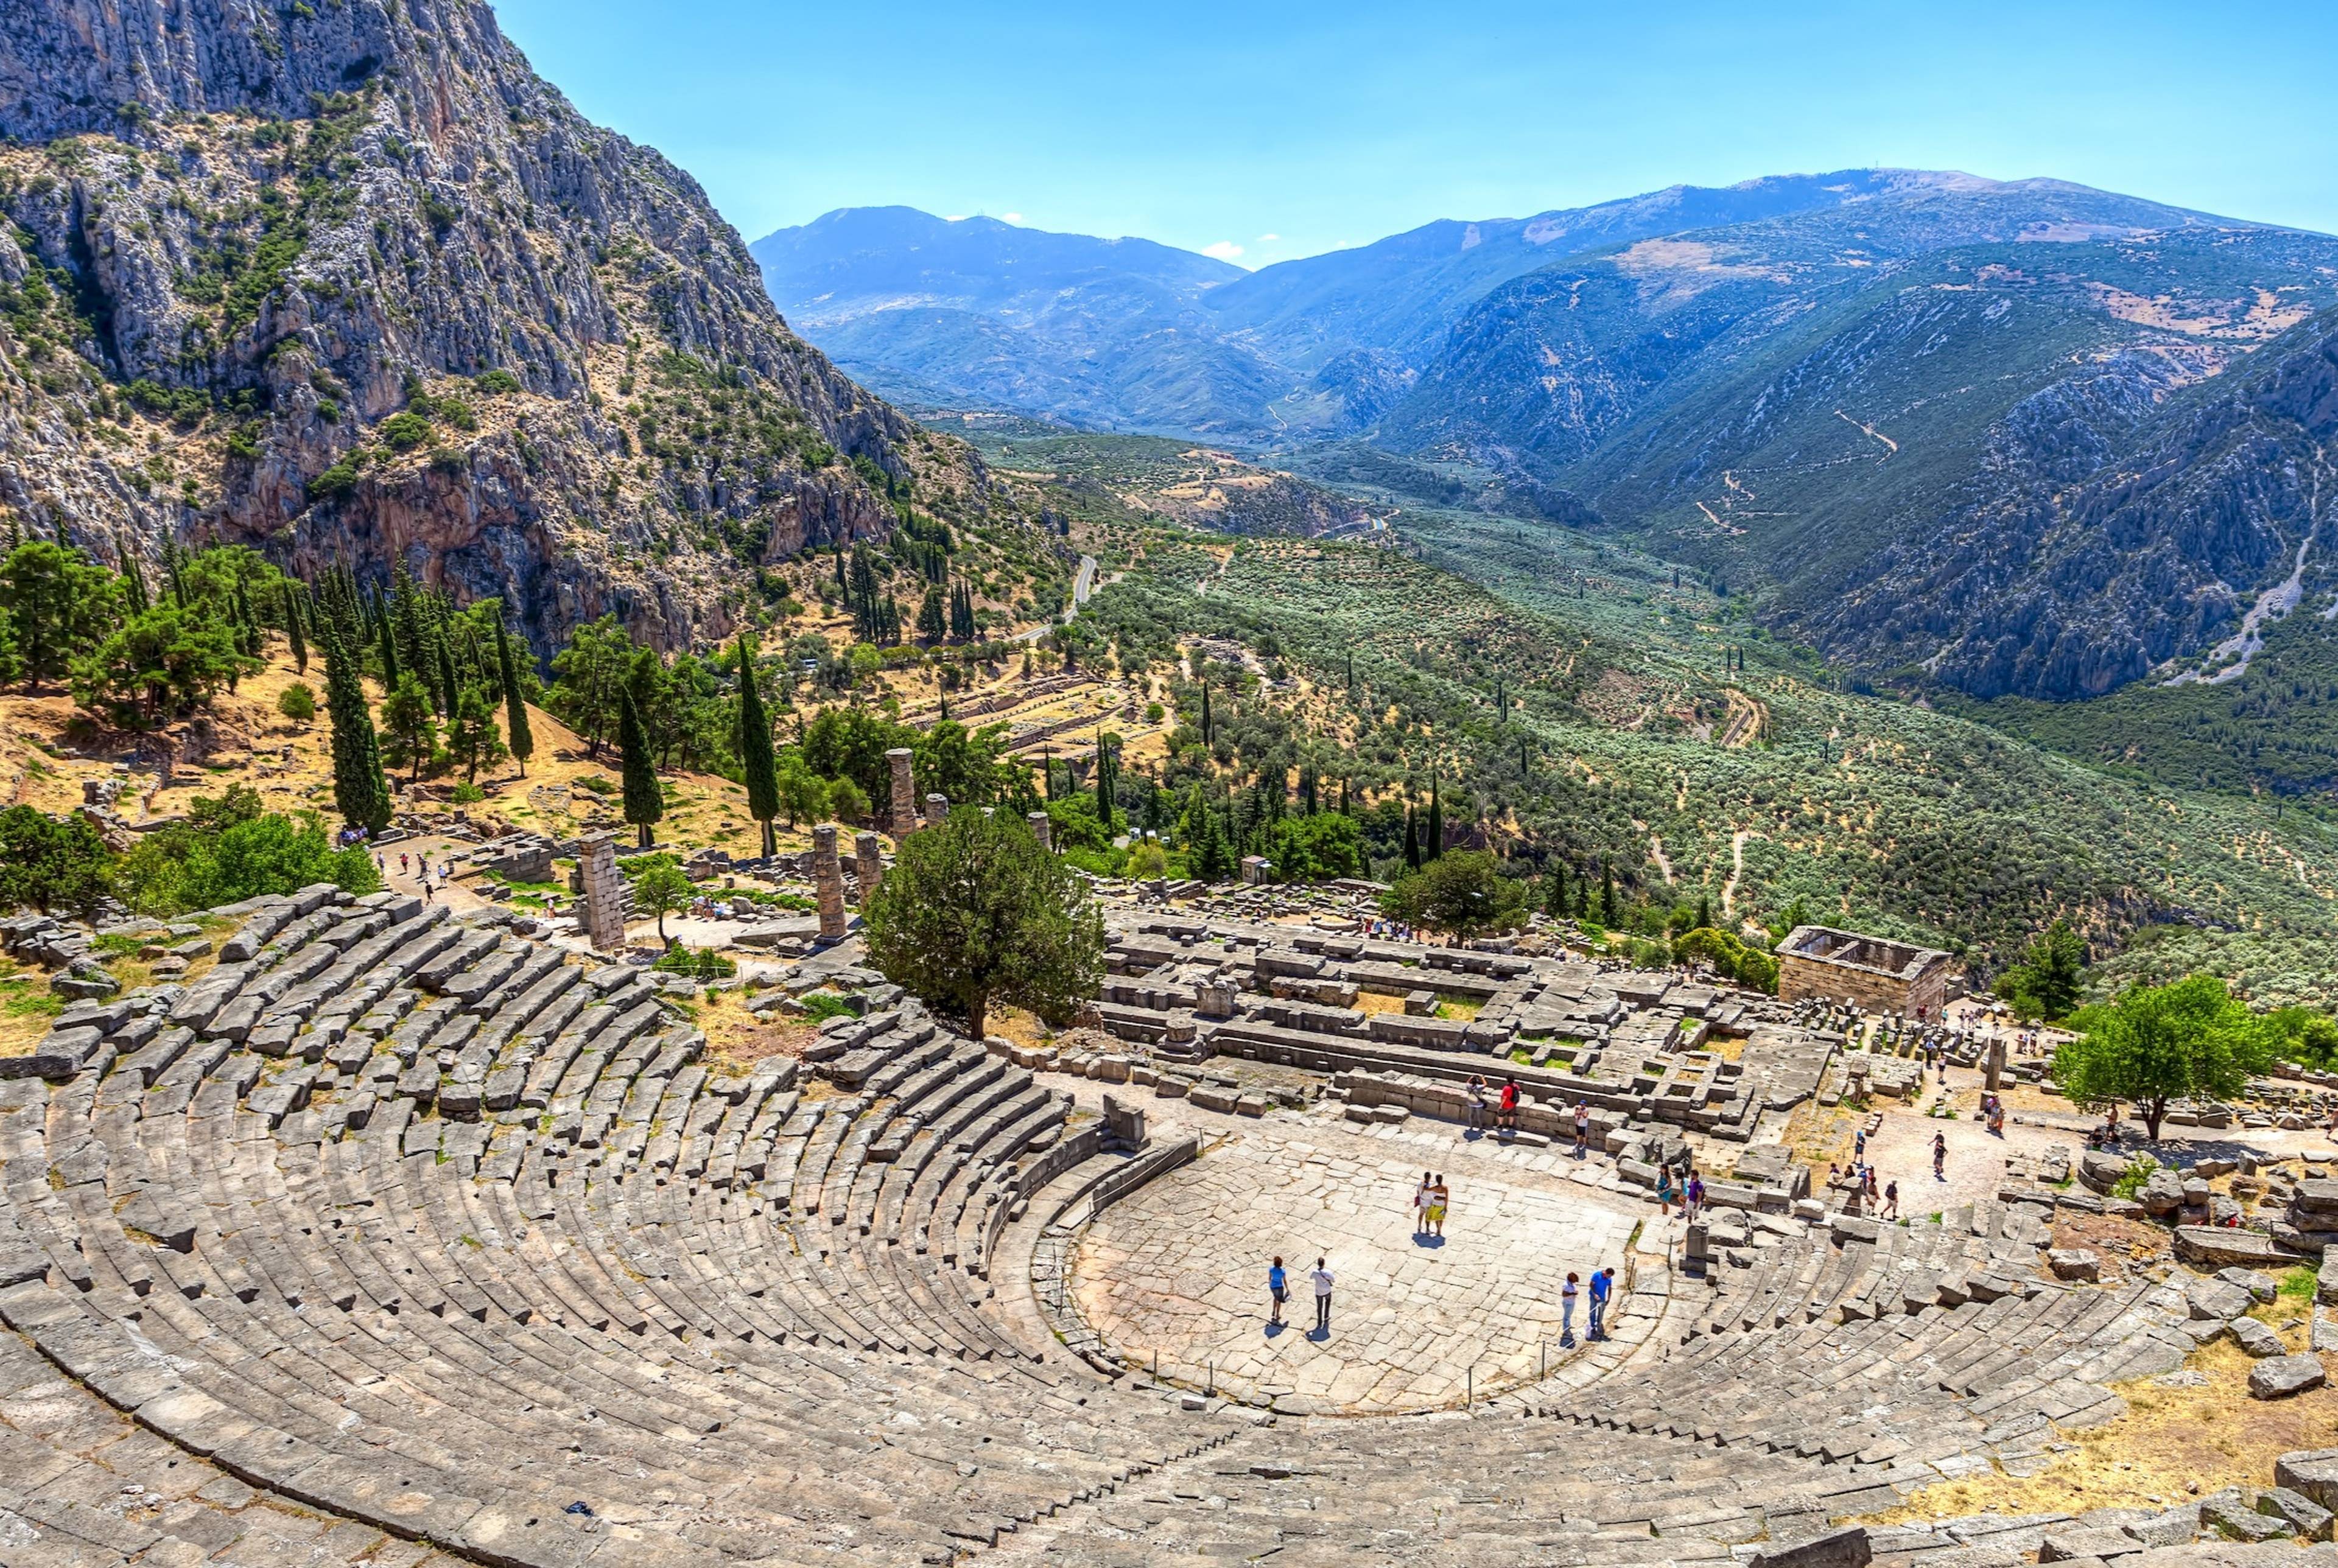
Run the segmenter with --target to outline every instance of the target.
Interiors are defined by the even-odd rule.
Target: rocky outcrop
[[[2187,357],[2164,348],[2112,355],[2026,399],[1990,431],[1985,465],[1937,528],[1911,534],[1867,562],[1851,589],[1812,619],[1821,639],[1848,656],[1885,664],[1895,652],[1922,647],[1932,676],[1979,697],[2088,698],[2149,674],[2165,662],[2196,655],[2233,632],[2264,591],[2326,564],[2315,556],[2333,542],[2315,534],[2338,429],[2338,311],[2327,312],[2188,397],[2172,396],[2215,367],[2206,348]]]
[[[768,300],[743,245],[690,177],[653,152],[588,122],[533,72],[476,0],[356,0],[279,10],[210,0],[36,0],[10,6],[0,44],[0,500],[25,526],[93,546],[152,550],[166,534],[247,542],[293,565],[342,559],[372,574],[402,562],[467,597],[494,593],[523,609],[540,648],[580,618],[612,610],[669,646],[728,630],[753,588],[749,565],[890,526],[902,487],[980,513],[1001,497],[963,447],[931,441],[790,331]]]

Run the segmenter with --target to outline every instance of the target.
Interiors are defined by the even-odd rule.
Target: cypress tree
[[[308,653],[300,610],[300,594],[289,579],[283,586],[281,608],[289,643],[298,673],[305,674],[308,662]]]
[[[438,683],[438,710],[442,716],[453,717],[459,691],[447,637],[442,632],[434,632],[432,639],[436,643]]]
[[[620,691],[620,739],[623,818],[639,828],[638,847],[649,849],[653,843],[652,827],[663,817],[663,795],[653,766],[647,740],[630,691]]]
[[[1603,858],[1601,867],[1601,887],[1599,902],[1601,923],[1612,929],[1617,922],[1617,909],[1612,869]]]
[[[1421,865],[1421,856],[1413,806],[1409,801],[1406,808],[1403,846],[1403,859],[1408,869],[1418,871]]]
[[[1344,776],[1341,781],[1339,812],[1341,816],[1351,816],[1351,779]]]
[[[533,751],[532,730],[506,630],[499,619],[496,629],[498,671],[506,713],[507,748],[519,765],[521,777],[525,778],[525,767]]]
[[[948,704],[948,693],[946,689],[938,690],[938,722],[949,720],[949,714]]]
[[[1564,862],[1554,858],[1546,870],[1546,913],[1555,919],[1565,918],[1569,911],[1567,877]]]
[[[385,692],[395,687],[399,670],[395,640],[392,630],[385,619],[380,624],[378,638]]]
[[[131,615],[135,615],[149,608],[150,601],[142,571],[134,556],[125,551],[121,555],[126,608]]]
[[[750,813],[761,826],[762,855],[768,858],[776,853],[774,820],[781,805],[771,727],[755,677],[753,649],[742,631],[738,644],[741,687],[739,747]]]
[[[1712,915],[1709,896],[1701,893],[1698,903],[1695,918],[1695,927],[1700,928],[1707,928],[1711,927]]]
[[[1213,741],[1213,725],[1209,686],[1205,681],[1202,687],[1200,714],[1202,738],[1206,745]]]
[[[336,805],[347,823],[379,832],[390,818],[390,795],[381,771],[378,743],[355,656],[343,645],[329,623],[319,629],[325,632],[323,650],[327,666],[327,702],[333,759]]]
[[[1442,852],[1443,823],[1438,778],[1432,773],[1431,797],[1429,808],[1422,852],[1424,859],[1433,860],[1440,857]]]

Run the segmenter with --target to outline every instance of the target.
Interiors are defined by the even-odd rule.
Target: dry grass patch
[[[2127,1414],[2091,1430],[2066,1435],[2073,1446],[2032,1477],[1991,1474],[1922,1488],[1900,1507],[1868,1518],[1874,1524],[1935,1520],[1979,1514],[2080,1513],[2097,1508],[2167,1506],[2191,1496],[2188,1483],[2202,1495],[2227,1486],[2270,1487],[2276,1456],[2288,1451],[2338,1446],[2338,1391],[2326,1387],[2274,1403],[2253,1400],[2245,1390],[2251,1358],[2226,1339],[2199,1349],[2186,1363],[2205,1379],[2196,1387],[2166,1387],[2148,1378],[2117,1387],[2129,1406]]]
[[[745,1005],[748,997],[742,990],[714,993],[695,1005],[696,1023],[705,1034],[707,1054],[719,1061],[744,1066],[771,1056],[800,1057],[805,1046],[818,1037],[816,1024],[779,1014],[764,1017],[749,1013]]]
[[[1824,1107],[1807,1100],[1791,1112],[1783,1141],[1789,1146],[1796,1161],[1810,1165],[1814,1171],[1821,1171],[1830,1165],[1847,1165],[1852,1161],[1857,1127],[1865,1121],[1865,1112],[1845,1105]]]

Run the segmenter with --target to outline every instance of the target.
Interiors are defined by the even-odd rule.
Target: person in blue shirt
[[[1594,1272],[1589,1282],[1589,1338],[1596,1340],[1605,1338],[1604,1318],[1612,1290],[1614,1269],[1610,1268]]]
[[[1281,1326],[1282,1322],[1282,1313],[1288,1298],[1287,1277],[1282,1259],[1278,1256],[1273,1259],[1268,1273],[1268,1283],[1271,1299],[1270,1327]]]

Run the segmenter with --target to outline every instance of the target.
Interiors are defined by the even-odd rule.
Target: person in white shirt
[[[1320,1257],[1311,1275],[1316,1305],[1316,1335],[1328,1338],[1334,1275],[1326,1265],[1326,1260]]]

